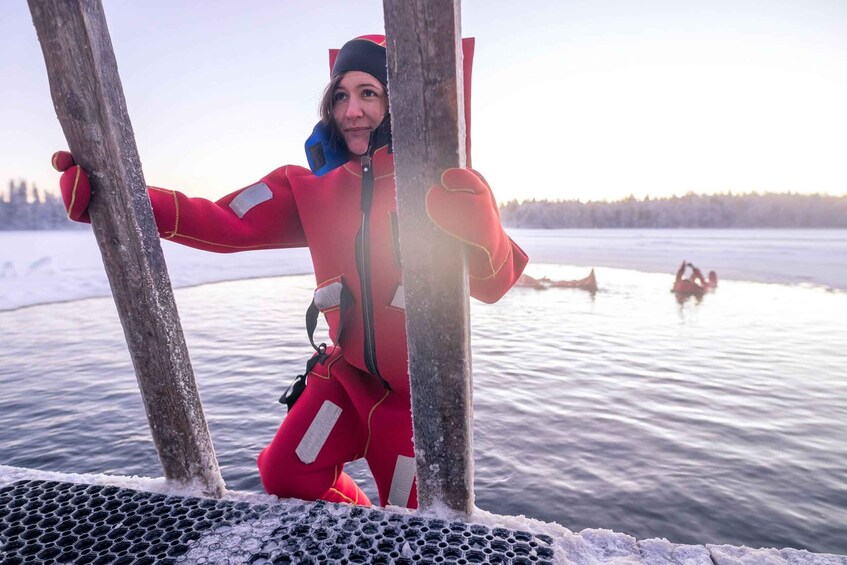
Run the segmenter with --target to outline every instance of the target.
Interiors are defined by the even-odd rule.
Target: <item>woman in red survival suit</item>
[[[258,455],[258,467],[265,490],[276,496],[370,505],[370,500],[344,471],[345,463],[365,457],[374,476],[381,504],[417,507],[404,307],[397,233],[394,163],[390,142],[385,37],[372,35],[353,39],[332,55],[331,78],[321,104],[321,119],[305,146],[311,170],[291,165],[280,167],[261,179],[214,202],[151,186],[148,191],[160,237],[186,245],[217,252],[309,246],[318,283],[307,316],[308,337],[317,351],[307,365],[307,370],[282,397],[290,409],[270,444]],[[495,302],[516,282],[528,260],[525,253],[504,233],[493,194],[482,176],[469,168],[444,170],[440,182],[429,190],[426,201],[428,213],[435,224],[467,245],[471,296],[486,302]],[[86,222],[90,188],[86,174],[66,151],[53,155],[54,168],[64,172],[59,182],[70,219]],[[319,311],[326,317],[333,344],[315,346],[312,335]],[[470,73],[466,64],[466,93]]]

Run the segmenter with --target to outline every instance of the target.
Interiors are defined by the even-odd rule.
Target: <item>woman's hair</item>
[[[333,118],[334,97],[335,91],[344,77],[346,73],[341,73],[332,78],[324,90],[319,105],[319,110],[320,120],[323,125],[330,127],[331,135],[331,140],[333,143],[343,138]],[[383,84],[383,93],[385,97],[386,115],[388,111],[388,91]]]
[[[333,119],[334,94],[336,89],[344,76],[344,72],[332,78],[324,90],[319,106],[319,111],[321,122],[326,126],[331,126],[335,135],[337,127]]]

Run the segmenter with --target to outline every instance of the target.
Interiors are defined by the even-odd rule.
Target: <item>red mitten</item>
[[[87,175],[80,165],[76,165],[71,153],[64,151],[57,151],[52,157],[52,165],[57,171],[62,172],[60,179],[60,187],[64,204],[70,219],[79,222],[90,223],[90,219],[87,211],[91,193],[90,185]]]
[[[502,228],[497,204],[489,186],[480,174],[473,170],[460,168],[449,168],[442,175],[440,184],[433,185],[427,193],[426,200],[427,213],[438,227],[469,246],[468,264],[470,276],[482,279],[494,277],[508,261],[512,251],[512,243]]]

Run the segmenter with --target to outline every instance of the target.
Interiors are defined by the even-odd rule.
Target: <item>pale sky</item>
[[[847,0],[464,0],[462,16],[463,35],[477,37],[473,84],[473,165],[487,177],[499,201],[532,199],[616,200],[629,195],[659,197],[673,194],[757,191],[847,193]],[[375,0],[302,2],[261,0],[223,1],[103,0],[117,61],[147,183],[214,199],[251,183],[282,164],[306,165],[303,143],[317,120],[317,100],[328,79],[327,50],[357,35],[384,32],[381,2]],[[48,165],[52,151],[67,147],[52,105],[43,59],[25,0],[0,0],[0,183],[26,178],[43,189],[56,190],[59,175]]]

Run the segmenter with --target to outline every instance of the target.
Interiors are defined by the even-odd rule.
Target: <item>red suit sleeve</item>
[[[480,251],[472,249],[468,251],[469,283],[470,296],[487,303],[493,303],[499,300],[519,279],[528,261],[528,256],[522,249],[503,232],[497,237],[507,249],[505,259],[493,272],[489,269],[486,273],[486,263],[490,257],[482,257]],[[492,244],[493,249],[497,244]]]
[[[468,263],[470,294],[478,300],[491,304],[500,300],[519,279],[529,259],[526,253],[508,236],[504,232],[503,237],[507,240],[508,250],[506,260],[501,264],[499,269],[485,276],[474,276],[474,271],[479,272],[480,268],[473,267],[482,263],[486,258],[479,257],[479,251],[471,249],[468,253]]]
[[[528,261],[527,255],[508,236],[503,229],[496,200],[488,184],[480,173],[472,169],[450,168],[443,172],[439,183],[432,186],[426,196],[426,206],[428,215],[437,226],[464,244],[467,251],[470,295],[486,303],[493,303],[500,299],[517,281]]]
[[[203,198],[190,198],[179,192],[151,186],[148,191],[160,237],[199,249],[224,253],[250,250],[295,247],[301,247],[307,244],[287,174],[287,166],[274,171],[257,182],[232,193],[214,202]]]

